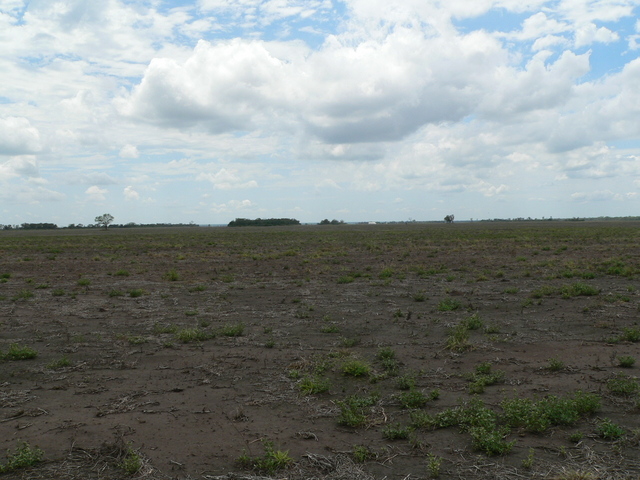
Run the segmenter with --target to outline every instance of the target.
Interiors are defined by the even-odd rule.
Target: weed
[[[419,302],[424,302],[426,299],[426,295],[423,293],[422,293],[418,292],[420,293],[415,293],[412,297],[414,301]]]
[[[144,293],[145,292],[141,289],[133,289],[129,291],[129,296],[133,298],[136,298],[142,296]]]
[[[428,401],[428,399],[423,392],[413,389],[408,390],[408,391],[401,393],[398,397],[401,407],[405,409],[416,409],[425,406]]]
[[[154,332],[157,334],[173,334],[177,332],[178,330],[178,326],[174,324],[166,325],[159,324],[155,324],[154,327]]]
[[[13,301],[26,300],[32,298],[35,294],[31,291],[26,289],[22,289],[13,297]]]
[[[619,426],[608,419],[603,419],[598,425],[596,429],[596,433],[602,438],[606,440],[616,440],[622,437],[625,433],[624,429]]]
[[[367,423],[371,408],[373,406],[378,402],[379,398],[378,394],[360,395],[356,394],[345,398],[345,400],[336,402],[341,411],[338,421],[340,425],[348,426],[354,428],[362,427]]]
[[[383,347],[378,350],[376,357],[379,360],[387,360],[394,359],[396,354],[396,352],[390,347]]]
[[[342,337],[341,339],[341,343],[343,347],[348,348],[354,347],[360,343],[360,339],[351,337],[353,338]]]
[[[205,331],[198,328],[185,328],[175,332],[176,337],[180,342],[185,343],[189,343],[199,341],[203,341],[208,340],[216,336],[211,332]]]
[[[445,348],[455,352],[462,352],[470,349],[471,345],[469,341],[469,331],[464,323],[461,323],[455,327],[451,329],[450,333],[446,341]]]
[[[619,366],[623,368],[630,368],[634,366],[636,359],[632,356],[627,356],[622,356],[618,357]]]
[[[351,283],[355,281],[355,279],[353,276],[349,275],[345,275],[338,278],[337,283],[340,284],[347,284]]]
[[[548,370],[553,372],[557,372],[564,369],[565,367],[565,363],[560,360],[556,358],[550,358],[548,362],[547,368]]]
[[[185,315],[188,316],[196,316],[198,315],[198,311],[196,310],[187,310],[186,312],[185,310]]]
[[[146,343],[147,341],[144,337],[140,336],[137,336],[129,335],[125,337],[125,339],[129,344],[134,345],[138,345]]]
[[[607,381],[607,387],[611,393],[621,396],[630,396],[636,393],[640,390],[640,386],[635,378],[622,374],[618,374],[616,377],[612,378]]]
[[[409,436],[412,430],[410,427],[404,426],[404,427],[398,424],[393,425],[389,425],[383,428],[382,432],[384,437],[389,440],[394,440],[407,439]]]
[[[466,329],[471,330],[477,330],[481,328],[482,328],[483,324],[479,317],[477,313],[463,321],[463,323]]]
[[[501,370],[492,373],[491,364],[488,362],[484,362],[476,366],[475,372],[468,376],[468,377],[471,382],[469,386],[469,394],[476,394],[483,393],[486,386],[488,386],[503,382],[505,376],[505,372]]]
[[[526,458],[522,460],[522,467],[525,469],[529,470],[533,467],[534,461],[535,450],[531,447],[528,452],[528,454]]]
[[[342,365],[341,370],[344,375],[355,377],[361,377],[369,375],[371,371],[371,366],[366,362],[361,360],[353,359],[347,361]]]
[[[544,285],[539,288],[533,291],[532,292],[530,296],[537,299],[542,297],[545,296],[553,295],[556,291],[555,287],[554,287],[550,285]]]
[[[584,434],[581,432],[576,432],[574,433],[573,433],[568,437],[570,442],[574,443],[578,443],[584,438]]]
[[[124,457],[119,465],[128,475],[133,475],[139,472],[142,467],[142,458],[139,453],[132,448],[129,443],[126,447]]]
[[[375,453],[371,451],[368,447],[360,445],[354,445],[352,453],[352,456],[355,462],[359,463],[363,463],[371,459],[376,457]]]
[[[25,346],[21,346],[17,344],[11,344],[6,354],[0,354],[0,358],[7,360],[15,361],[33,359],[37,357],[37,351],[29,347]]]
[[[336,325],[325,325],[321,330],[322,333],[339,333],[340,331],[339,327]]]
[[[442,462],[442,458],[432,454],[427,454],[427,469],[431,478],[438,478],[440,475]]]
[[[396,386],[401,390],[411,390],[415,388],[416,384],[416,373],[409,373],[398,377],[396,382]]]
[[[91,283],[90,279],[82,278],[77,281],[77,285],[80,286],[89,286]]]
[[[394,273],[393,269],[389,268],[385,268],[379,273],[378,277],[381,279],[387,279],[391,278],[394,274]]]
[[[298,385],[299,390],[302,394],[307,395],[322,393],[328,391],[330,387],[330,383],[328,379],[323,379],[316,376],[307,376],[302,379]]]
[[[454,311],[459,309],[462,305],[460,301],[456,299],[450,298],[445,298],[439,302],[438,307],[437,307],[439,311]]]
[[[201,284],[202,285],[198,285],[189,289],[189,292],[201,292],[206,290],[206,286]]]
[[[64,289],[60,288],[55,288],[57,289],[53,289],[51,293],[52,295],[53,296],[64,296],[65,294],[65,293]]]
[[[594,287],[580,282],[578,282],[571,285],[566,285],[561,288],[560,292],[564,298],[569,298],[577,296],[592,296],[597,295],[601,292]]]
[[[503,290],[503,293],[508,294],[515,294],[519,293],[520,289],[516,287],[508,287]]]
[[[44,454],[44,452],[37,447],[33,448],[26,442],[22,442],[16,449],[15,453],[8,455],[6,463],[0,465],[0,474],[11,472],[23,468],[33,466],[40,462]]]
[[[232,325],[226,325],[220,330],[221,335],[228,337],[238,337],[243,335],[244,331],[244,324],[239,323]]]
[[[265,348],[274,348],[275,346],[275,341],[273,339],[269,339],[269,340],[265,342]]]
[[[631,328],[624,328],[620,340],[632,342],[639,342],[640,340],[640,328],[633,328],[629,327]]]
[[[180,275],[178,273],[175,269],[171,269],[164,276],[166,280],[171,281],[177,281],[180,279]]]
[[[47,366],[47,368],[53,370],[63,368],[70,366],[71,366],[71,362],[68,357],[64,356],[63,357],[57,360],[50,362]]]
[[[117,271],[113,274],[116,276],[128,276],[130,275],[128,271],[123,269]]]

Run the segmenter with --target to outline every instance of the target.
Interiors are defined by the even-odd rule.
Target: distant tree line
[[[296,219],[284,218],[275,218],[263,219],[259,218],[255,219],[237,218],[229,223],[228,227],[258,226],[275,226],[296,225],[300,225],[300,221]]]
[[[339,225],[344,224],[346,223],[342,220],[337,220],[335,219],[331,220],[325,219],[320,222],[319,221],[319,225]]]
[[[5,230],[16,230],[20,229],[25,230],[39,230],[68,229],[92,229],[99,228],[103,225],[97,224],[70,224],[65,227],[58,227],[58,225],[53,223],[24,223],[19,225],[6,225],[0,224],[0,229]],[[165,227],[197,227],[198,225],[192,222],[188,223],[169,223],[139,224],[131,222],[126,224],[113,224],[109,225],[109,229],[118,228],[142,228]]]

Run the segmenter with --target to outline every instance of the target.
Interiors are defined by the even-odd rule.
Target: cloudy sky
[[[335,218],[347,221],[439,220],[451,212],[459,219],[522,217],[626,216],[640,214],[640,0],[103,0],[0,0],[0,224],[17,224],[25,222],[92,223],[96,214],[111,213],[117,223],[194,222],[204,224],[226,223],[237,217],[294,217],[306,223]]]

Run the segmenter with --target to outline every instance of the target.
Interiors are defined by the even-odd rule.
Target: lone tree
[[[113,222],[114,218],[111,214],[106,213],[97,217],[96,216],[95,221],[97,225],[103,227],[106,231],[108,228],[109,224]]]
[[[454,219],[454,215],[452,214],[451,214],[444,217],[444,221],[447,223],[453,223]]]

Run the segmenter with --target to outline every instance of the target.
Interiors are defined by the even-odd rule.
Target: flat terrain
[[[0,231],[0,446],[1,479],[251,479],[462,479],[480,478],[633,479],[640,477],[640,386],[636,359],[640,358],[640,224],[631,222],[553,222],[220,228],[29,231]]]

